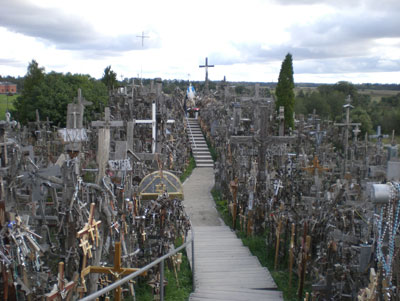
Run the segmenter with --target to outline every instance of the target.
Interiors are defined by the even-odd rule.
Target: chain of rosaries
[[[392,265],[394,257],[396,256],[395,251],[395,237],[400,225],[399,217],[400,209],[400,201],[399,197],[400,189],[400,184],[393,182],[386,183],[390,186],[390,198],[389,202],[381,207],[379,218],[377,222],[378,233],[377,244],[377,259],[382,265],[386,275],[389,285],[391,285],[392,275]],[[383,242],[385,238],[388,232],[388,253],[384,255],[383,248]],[[395,215],[394,213],[395,208]]]

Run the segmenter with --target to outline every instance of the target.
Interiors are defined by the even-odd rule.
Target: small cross
[[[156,187],[155,191],[160,194],[164,193],[166,189],[166,185],[164,183],[160,183],[160,184],[155,185]]]
[[[308,167],[303,168],[303,169],[312,174],[315,174],[315,172],[317,169],[320,174],[322,171],[326,171],[330,169],[326,168],[325,168],[320,165],[319,166],[319,161],[317,156],[315,156],[313,160],[313,165],[312,165]]]

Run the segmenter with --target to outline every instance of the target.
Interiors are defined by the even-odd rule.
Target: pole
[[[160,300],[163,301],[164,301],[164,261],[163,259],[160,263]]]
[[[192,255],[192,267],[193,283],[193,291],[197,290],[196,289],[195,274],[195,260],[194,243],[194,237],[192,237],[191,247]]]

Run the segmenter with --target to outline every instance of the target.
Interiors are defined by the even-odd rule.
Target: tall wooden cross
[[[125,268],[121,267],[121,242],[116,242],[115,244],[114,263],[114,267],[94,266],[89,266],[83,269],[82,270],[81,275],[82,279],[87,275],[91,273],[110,274],[114,277],[114,281],[119,280],[121,276],[125,276],[135,272],[139,270],[138,268]],[[114,300],[118,301],[121,300],[122,288],[118,286],[115,290]],[[142,275],[142,276],[147,275],[145,271]]]
[[[208,65],[208,57],[206,57],[205,60],[205,65],[200,65],[199,68],[205,68],[205,91],[208,92],[208,68],[213,67],[215,66],[213,65]]]
[[[144,45],[144,39],[147,38],[151,38],[149,36],[145,36],[143,30],[142,33],[140,36],[136,36],[137,38],[141,38],[142,42],[141,44],[143,49]]]
[[[99,184],[105,174],[107,164],[109,159],[110,147],[110,127],[124,127],[124,121],[111,121],[111,117],[110,108],[106,106],[105,111],[105,121],[92,121],[92,127],[99,127],[98,132],[98,148],[96,159],[99,169],[96,180],[96,183]]]
[[[348,142],[349,136],[349,128],[352,126],[361,126],[361,123],[351,123],[350,120],[350,108],[354,108],[351,104],[350,106],[351,99],[350,94],[346,100],[347,104],[346,104],[342,107],[346,109],[346,119],[344,123],[334,123],[335,126],[341,126],[345,127],[345,140],[344,142],[345,146],[344,165],[343,173],[345,174],[347,171],[347,162],[348,156],[349,140]]]

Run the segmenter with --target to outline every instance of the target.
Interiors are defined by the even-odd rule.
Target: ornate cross
[[[79,246],[83,248],[84,255],[88,254],[90,259],[92,256],[91,250],[92,246],[89,243],[88,239],[90,235],[91,241],[96,243],[96,246],[98,246],[99,240],[99,236],[98,225],[102,222],[100,221],[96,221],[94,218],[94,211],[95,203],[91,203],[90,207],[90,211],[88,221],[85,225],[82,230],[81,230],[77,233],[77,237],[80,238],[80,244]]]
[[[315,172],[317,169],[319,173],[322,173],[324,171],[328,171],[329,169],[330,168],[325,168],[320,165],[319,166],[319,161],[317,156],[315,156],[313,160],[313,164],[310,166],[304,168],[302,169],[312,174],[315,174]]]

